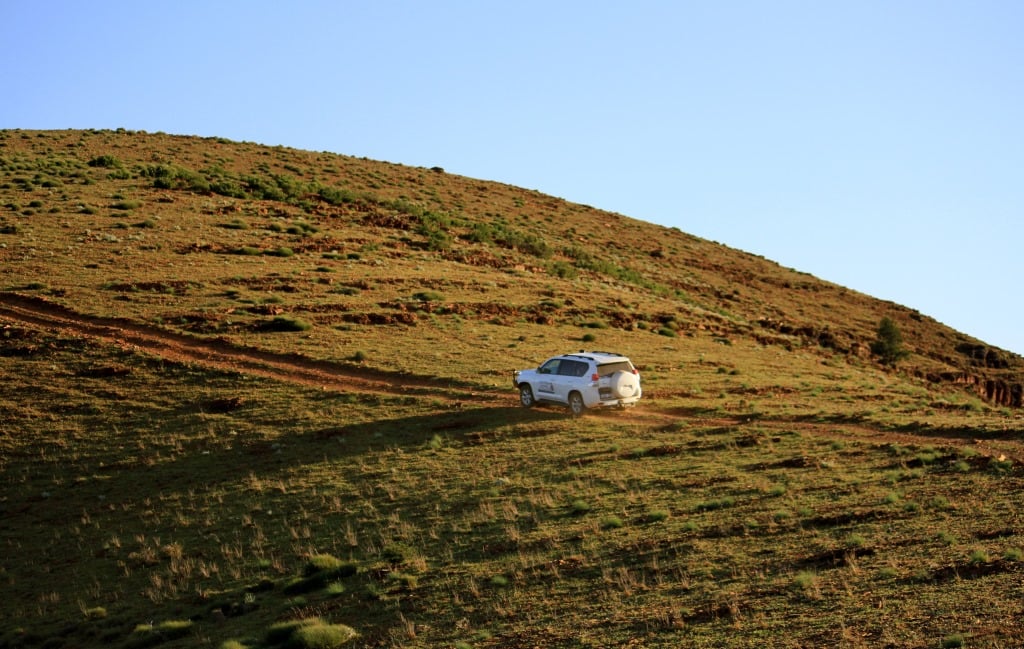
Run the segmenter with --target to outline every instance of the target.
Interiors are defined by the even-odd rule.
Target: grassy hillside
[[[0,515],[1,578],[7,595],[0,607],[0,647],[637,646],[1015,646],[1022,632],[1021,401],[1024,361],[916,313],[710,241],[527,190],[422,168],[222,140],[110,131],[1,131],[0,136]],[[559,409],[520,410],[508,372],[582,347],[621,351],[641,367],[646,398],[636,409],[570,418]],[[894,368],[881,365],[869,350],[884,316],[896,322],[910,355]]]

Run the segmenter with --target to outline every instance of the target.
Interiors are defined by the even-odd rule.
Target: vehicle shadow
[[[486,443],[496,431],[505,430],[504,436],[534,437],[560,431],[558,426],[537,428],[526,426],[539,422],[559,423],[570,419],[564,409],[554,408],[490,407],[486,408],[465,408],[442,410],[428,414],[339,425],[314,430],[304,435],[307,441],[339,440],[346,453],[361,452],[382,446],[408,448],[427,445],[437,436],[456,442],[475,444]]]

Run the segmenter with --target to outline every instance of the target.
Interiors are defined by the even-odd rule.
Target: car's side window
[[[576,376],[576,367],[579,363],[577,361],[567,360],[562,360],[559,369],[558,374],[564,376]]]
[[[542,374],[558,374],[561,361],[560,359],[553,359],[542,365],[539,371]]]
[[[582,362],[578,362],[575,373],[575,377],[583,377],[588,373],[589,367],[588,363]]]

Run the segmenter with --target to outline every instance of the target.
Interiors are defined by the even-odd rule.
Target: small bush
[[[576,279],[578,276],[578,271],[574,266],[562,261],[556,261],[551,266],[549,270],[551,275],[564,279]]]
[[[945,649],[953,649],[965,646],[965,637],[961,634],[951,634],[943,639],[941,646]]]
[[[820,595],[819,586],[819,579],[817,574],[812,571],[801,571],[794,577],[794,586],[807,597],[815,599]]]
[[[271,320],[262,324],[261,330],[267,332],[299,332],[306,331],[312,328],[311,324],[302,320],[286,316],[277,316]]]
[[[233,253],[246,256],[259,256],[262,252],[259,248],[248,246],[242,246],[242,247],[235,249]]]
[[[412,590],[416,588],[418,584],[418,578],[414,575],[397,571],[388,572],[387,580],[400,586],[406,589]]]
[[[129,211],[138,208],[142,206],[142,202],[138,200],[121,200],[114,203],[111,207],[118,210]]]
[[[650,522],[660,522],[665,520],[669,518],[670,514],[668,510],[662,509],[654,509],[649,511],[647,515],[647,520]]]
[[[294,256],[294,252],[291,248],[283,246],[271,251],[266,252],[267,255],[279,257],[286,258]]]
[[[573,515],[581,515],[587,513],[591,510],[591,506],[585,501],[581,499],[575,499],[570,505],[570,510]]]
[[[168,620],[155,625],[151,623],[137,625],[129,638],[126,646],[139,649],[165,643],[169,640],[180,639],[191,633],[193,623],[189,620]]]
[[[341,560],[331,555],[322,554],[311,556],[308,560],[304,569],[304,574],[309,575],[320,573],[326,574],[333,578],[342,578],[351,576],[357,573],[357,568],[355,564]]]
[[[107,168],[118,168],[122,166],[122,164],[115,156],[109,155],[102,155],[92,158],[87,164],[92,167]]]
[[[622,528],[624,524],[622,519],[617,516],[613,515],[607,517],[602,520],[602,527],[605,529],[615,529]]]
[[[937,540],[944,544],[948,546],[952,545],[956,543],[956,539],[950,532],[946,531],[942,531],[936,536]]]
[[[490,584],[495,587],[504,587],[508,585],[509,581],[505,576],[501,575],[494,575],[490,580]]]
[[[730,496],[726,496],[719,499],[701,502],[696,505],[695,509],[698,511],[712,511],[732,507],[735,503],[735,499]]]
[[[433,291],[422,291],[414,294],[413,298],[422,302],[441,302],[445,299],[443,294]]]
[[[294,630],[288,642],[287,647],[297,649],[335,649],[359,636],[356,631],[347,625],[339,624],[317,623],[304,625]]]
[[[990,562],[990,556],[986,551],[978,549],[980,550],[974,550],[969,556],[969,562],[973,565],[988,563]]]

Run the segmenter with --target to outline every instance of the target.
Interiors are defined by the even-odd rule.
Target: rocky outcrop
[[[980,376],[966,372],[946,371],[948,372],[931,372],[924,377],[935,383],[951,383],[965,386],[985,400],[996,405],[1012,407],[1021,407],[1024,403],[1024,384],[1017,382],[1013,382],[998,378],[993,378]]]

